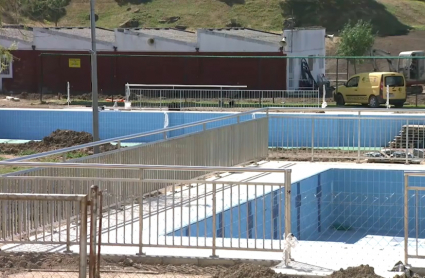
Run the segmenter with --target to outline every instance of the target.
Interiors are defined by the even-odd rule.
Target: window
[[[314,58],[311,58],[315,56],[313,55],[309,55],[308,61],[308,65],[310,69],[310,71],[313,71],[314,69]]]
[[[12,63],[8,61],[7,60],[4,56],[1,60],[1,67],[0,75],[5,76],[10,76],[11,78],[12,72]]]
[[[360,77],[354,77],[350,79],[347,83],[347,87],[356,87],[358,86],[359,78]]]
[[[388,85],[390,87],[399,87],[404,86],[404,78],[401,76],[389,76],[385,77],[385,82],[386,86]]]

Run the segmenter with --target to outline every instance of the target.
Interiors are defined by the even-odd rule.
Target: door
[[[345,97],[346,102],[357,103],[361,103],[362,101],[362,96],[359,92],[359,76],[355,76],[348,80],[344,93],[344,99]]]
[[[387,75],[385,76],[384,77],[384,88],[390,87],[389,88],[389,95],[390,99],[406,99],[406,90],[404,77],[400,75]],[[385,88],[384,90],[384,99],[388,98],[387,97],[387,92]]]

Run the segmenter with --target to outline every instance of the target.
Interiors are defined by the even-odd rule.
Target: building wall
[[[216,33],[205,30],[198,30],[198,36],[199,48],[200,52],[273,52],[275,53],[280,52],[280,48],[278,44],[274,45],[270,43],[256,41],[237,37],[233,36],[227,36],[224,34]],[[279,41],[277,38],[277,44]]]
[[[152,52],[196,52],[196,43],[177,42],[173,40],[169,40],[162,38],[154,37],[155,41],[151,46],[148,42],[148,39],[153,37],[152,36],[148,36],[141,33],[124,31],[124,32],[119,31],[115,29],[116,45],[119,51],[143,52],[147,51]]]
[[[61,34],[57,32],[52,31],[39,28],[34,28],[34,39],[33,43],[36,47],[37,50],[64,51],[84,51],[89,52],[91,49],[91,39],[83,39],[79,37],[70,35]],[[96,45],[98,51],[113,51],[114,43],[98,42]]]
[[[326,56],[325,36],[326,34],[325,29],[318,29],[308,30],[300,29],[298,30],[284,30],[284,36],[286,39],[287,44],[285,48],[285,52],[288,57],[301,56]],[[301,76],[301,59],[295,58],[297,59],[288,59],[287,69],[288,73],[287,79],[288,89],[298,89]],[[312,76],[317,82],[317,75],[325,73],[325,59],[322,60],[318,59],[313,59],[313,65]],[[293,84],[290,80],[293,74]],[[290,69],[292,63],[294,69]]]
[[[99,92],[105,94],[124,94],[124,87],[126,83],[141,84],[172,84],[195,85],[247,85],[250,90],[262,89],[279,90],[285,89],[286,85],[285,71],[286,65],[285,59],[277,58],[283,56],[278,54],[276,59],[264,59],[254,58],[250,59],[178,57],[134,57],[125,55],[136,53],[114,52],[102,52],[106,54],[120,54],[124,56],[117,57],[105,56],[100,54],[98,58],[98,82]],[[16,50],[12,53],[17,57],[13,69],[13,79],[3,79],[3,86],[5,90],[18,92],[22,91],[51,93],[66,92],[67,81],[71,86],[71,94],[82,93],[89,93],[91,89],[91,70],[90,57],[88,53],[74,52],[57,52]],[[80,59],[80,68],[69,67],[69,59]],[[246,53],[243,55],[270,55],[263,53]],[[135,54],[153,55],[151,52],[140,52]],[[219,55],[216,53],[201,53],[207,55]],[[240,54],[226,53],[226,55],[242,55]],[[193,55],[193,53],[178,53],[182,54]],[[159,55],[171,53],[155,53]]]

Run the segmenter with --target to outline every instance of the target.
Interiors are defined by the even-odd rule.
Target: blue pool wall
[[[321,173],[296,182],[292,184],[291,225],[292,232],[299,240],[310,240],[337,241],[353,243],[368,235],[377,235],[395,237],[404,237],[404,180],[403,171],[391,170],[338,169],[330,169]],[[281,239],[284,231],[284,191],[277,190],[253,200],[249,200],[217,214],[216,226],[217,236],[226,238],[239,236],[238,226],[241,222],[241,238],[255,238],[255,231],[259,239],[263,238],[263,229],[266,239]],[[211,237],[213,229],[212,217],[198,221],[194,221],[189,225],[173,232],[175,236],[204,236]],[[419,238],[425,238],[425,191],[418,193],[418,210]],[[415,207],[416,201],[415,192],[409,190],[409,237],[415,237],[416,233]],[[425,187],[425,183],[423,179],[412,177],[409,181],[411,186]],[[279,199],[281,203],[281,222],[278,218]],[[255,218],[255,208],[257,204],[257,215]],[[263,223],[263,209],[266,217]]]
[[[40,140],[54,131],[58,129],[67,129],[92,133],[92,115],[90,111],[30,110],[0,110],[0,139],[9,139]],[[101,139],[108,139],[133,134],[153,131],[164,128],[165,118],[165,112],[133,112],[101,111],[99,114],[99,131]],[[168,127],[172,127],[219,117],[232,114],[214,113],[198,113],[176,112],[168,112]],[[200,131],[204,128],[200,124],[199,126],[186,128],[168,132],[168,137],[173,137]],[[163,139],[163,134],[133,139],[125,142],[143,142],[147,143]],[[207,129],[237,123],[236,117],[233,119],[224,120],[207,124]],[[252,119],[251,115],[241,117],[241,121]]]
[[[312,143],[316,147],[350,147],[357,146],[358,140],[358,120],[355,115],[301,114],[285,114],[288,118],[276,117],[283,114],[277,114],[269,113],[272,117],[269,122],[269,146],[278,147],[311,147]],[[92,115],[90,111],[36,110],[17,110],[1,109],[0,114],[0,139],[15,139],[40,140],[57,129],[68,129],[80,131],[92,132]],[[99,115],[100,135],[101,139],[107,139],[132,134],[156,130],[164,128],[165,113],[160,111],[144,112],[131,112],[101,111]],[[406,119],[409,119],[409,124],[425,124],[425,120],[422,116],[408,115],[403,115],[403,119],[393,119],[388,120],[388,116],[382,115],[369,120],[367,115],[360,121],[360,139],[362,147],[385,147],[400,131],[402,126],[407,123]],[[211,112],[168,112],[168,122],[171,127],[224,116],[231,115],[233,113]],[[169,132],[168,137],[178,136],[202,130],[202,126],[198,126]],[[163,138],[162,134],[148,137],[132,139],[128,142],[152,142]],[[207,128],[218,127],[236,122],[236,118],[208,124]],[[251,115],[241,117],[241,121],[251,119]],[[256,114],[256,118],[264,117],[264,114]]]
[[[312,143],[316,147],[350,147],[357,146],[358,138],[358,120],[355,115],[321,114],[304,115],[300,114],[285,114],[288,118],[276,118],[279,114],[269,113],[272,117],[269,122],[269,146],[278,147],[311,147]],[[90,111],[38,110],[22,110],[0,109],[0,139],[11,139],[40,140],[57,129],[68,129],[80,131],[92,132],[92,115]],[[100,135],[101,139],[108,139],[120,136],[162,129],[164,125],[165,113],[160,111],[144,112],[131,112],[101,111],[99,115]],[[407,124],[406,119],[409,119],[409,124],[425,124],[425,120],[422,116],[408,115],[403,115],[403,119],[397,120],[387,120],[388,116],[382,115],[371,119],[363,118],[360,125],[361,147],[384,147],[400,132],[402,125]],[[169,127],[230,115],[235,113],[211,112],[168,112]],[[169,132],[168,137],[178,136],[202,130],[202,126],[198,126]],[[134,139],[127,142],[152,142],[163,138],[162,134],[141,138]],[[218,127],[236,122],[236,118],[207,124],[207,128]],[[251,119],[251,115],[241,117],[241,121]],[[256,118],[264,117],[264,114],[256,114]]]

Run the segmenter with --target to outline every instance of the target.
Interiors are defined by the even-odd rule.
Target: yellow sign
[[[69,67],[72,68],[80,68],[81,66],[81,60],[79,59],[74,58],[70,58],[69,61]]]

